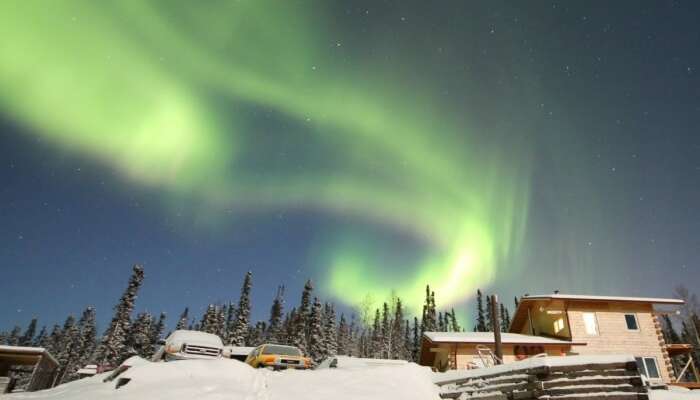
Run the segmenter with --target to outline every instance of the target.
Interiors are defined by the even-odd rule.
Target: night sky
[[[695,290],[700,284],[700,3],[695,1],[467,2],[291,1],[135,2],[0,2],[0,327],[25,326],[34,315],[48,325],[93,304],[104,327],[135,263],[144,263],[146,276],[136,310],[167,311],[171,324],[186,305],[198,312],[208,304],[237,300],[245,270],[253,271],[253,318],[265,319],[278,284],[287,285],[287,306],[295,305],[304,280],[312,278],[319,294],[346,311],[368,297],[379,304],[394,290],[414,312],[419,309],[426,283],[435,289],[439,307],[455,307],[467,327],[475,289],[499,293],[511,304],[513,295],[553,291],[606,295],[670,296],[678,283]]]

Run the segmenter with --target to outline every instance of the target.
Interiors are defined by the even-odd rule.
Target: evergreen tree
[[[504,303],[500,303],[499,305],[499,309],[500,327],[502,332],[507,332],[510,325],[510,318],[508,310],[503,304]]]
[[[35,347],[44,347],[43,344],[46,343],[47,335],[47,329],[45,325],[43,325],[36,337],[34,339],[31,345]],[[2,341],[0,338],[0,343],[2,343]]]
[[[7,344],[11,346],[18,346],[20,341],[20,337],[21,329],[19,326],[15,326],[11,331],[7,339]]]
[[[19,346],[31,346],[33,342],[34,337],[36,333],[37,323],[37,318],[32,318],[32,319],[24,333],[19,339]]]
[[[344,314],[341,313],[340,319],[338,327],[337,340],[337,355],[350,355],[349,340],[350,333],[349,331],[349,327],[345,318]]]
[[[55,358],[58,354],[58,350],[60,349],[60,343],[62,336],[62,330],[59,324],[54,324],[51,332],[47,340],[47,343],[44,347],[49,350],[49,351]]]
[[[236,319],[236,307],[233,302],[229,302],[227,308],[225,330],[226,331],[225,336],[225,343],[229,343],[231,339],[232,335],[234,331]]]
[[[516,295],[514,298],[514,303],[516,311],[519,305],[519,301]]]
[[[223,321],[220,321],[218,307],[213,304],[209,304],[202,318],[201,325],[201,330],[205,332],[218,335],[221,334]]]
[[[413,342],[411,348],[412,352],[411,357],[414,362],[418,362],[420,349],[421,341],[420,329],[417,317],[414,317],[413,334]]]
[[[454,308],[452,308],[450,316],[451,320],[451,330],[454,332],[461,332],[462,330],[461,326],[459,325],[457,320],[456,315]]]
[[[338,346],[336,326],[336,317],[335,310],[332,304],[325,302],[323,315],[324,319],[324,333],[325,349],[324,353],[325,357],[338,355]]]
[[[391,341],[392,339],[391,335],[390,320],[390,313],[388,305],[385,301],[383,304],[382,316],[381,331],[381,337],[380,358],[386,359],[390,358]]]
[[[426,298],[424,303],[422,316],[421,323],[421,335],[425,332],[435,331],[437,329],[437,325],[435,309],[434,294],[430,290],[429,285],[426,285]]]
[[[380,313],[379,309],[375,309],[375,315],[374,322],[372,327],[371,334],[370,342],[368,348],[369,356],[372,358],[380,358],[381,356],[382,339],[381,334],[381,326],[380,322],[381,320]]]
[[[66,349],[69,353],[61,374],[61,382],[68,382],[78,378],[77,370],[89,363],[96,344],[96,336],[95,313],[94,308],[88,306],[84,311],[78,323],[72,326],[64,337],[64,341],[68,344]]]
[[[186,307],[181,314],[176,325],[175,330],[183,330],[188,329],[189,325],[189,309],[190,308]]]
[[[142,312],[137,315],[135,320],[131,326],[127,341],[128,345],[129,353],[133,355],[137,355],[143,358],[147,358],[151,355],[151,351],[153,347],[151,340],[152,336],[151,332],[152,324],[152,317],[150,313]]]
[[[446,320],[443,316],[443,314],[444,313],[440,312],[438,314],[438,331],[441,332],[445,332],[447,331],[446,324]]]
[[[131,317],[138,291],[143,281],[144,274],[143,267],[139,265],[134,265],[132,274],[130,278],[128,286],[115,309],[115,314],[98,347],[96,360],[102,364],[107,364],[115,366],[120,364],[123,360],[129,356],[127,345],[127,335],[130,329]]]
[[[477,317],[475,329],[476,332],[486,332],[487,330],[486,319],[483,306],[483,298],[482,293],[479,288],[477,291]]]
[[[486,325],[486,331],[488,332],[492,332],[493,330],[493,326],[492,322],[494,317],[495,317],[492,312],[492,307],[491,296],[487,295],[486,298],[486,307],[485,311]]]
[[[403,308],[400,298],[397,298],[396,300],[392,324],[391,333],[390,349],[389,353],[391,358],[396,359],[406,359],[406,348],[405,335],[403,323],[404,323]]]
[[[314,362],[319,362],[323,359],[325,351],[325,345],[323,336],[322,315],[322,307],[318,298],[314,298],[314,300],[309,323],[308,355],[312,358]]]
[[[252,272],[248,271],[245,276],[243,285],[241,290],[241,294],[236,312],[236,316],[233,331],[230,336],[229,343],[236,346],[246,346],[245,342],[246,334],[248,330],[250,314],[250,295],[252,284]]]
[[[7,341],[9,336],[9,332],[5,331],[0,331],[0,345],[7,345]]]
[[[246,345],[253,347],[263,344],[265,342],[264,338],[267,328],[267,324],[263,321],[259,321],[253,326],[249,327],[246,339]]]
[[[80,335],[79,328],[73,316],[69,315],[64,323],[61,337],[59,350],[56,358],[59,364],[59,367],[57,375],[57,382],[63,383],[67,381],[68,376],[68,372],[73,366],[77,357],[78,350],[80,343]]]
[[[149,359],[157,350],[158,346],[158,342],[160,341],[165,330],[165,322],[167,315],[163,312],[161,312],[157,321],[154,319],[152,322],[151,336],[150,339],[151,348],[149,351]]]
[[[283,299],[284,293],[284,286],[278,286],[277,293],[273,301],[270,311],[268,335],[268,340],[272,343],[283,343],[282,322],[284,301]]]
[[[413,352],[412,348],[411,331],[410,322],[407,318],[403,323],[404,327],[404,331],[402,355],[400,358],[408,361],[412,361],[412,352]]]

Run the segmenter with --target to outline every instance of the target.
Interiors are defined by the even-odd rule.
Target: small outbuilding
[[[27,391],[35,391],[53,387],[59,364],[55,358],[45,348],[35,347],[5,346],[0,346],[0,393],[9,393],[15,388],[16,382],[13,376],[16,373],[21,373],[31,371],[31,376],[24,390]]]
[[[422,338],[419,363],[439,371],[444,371],[450,369],[467,369],[487,367],[493,364],[494,336],[493,332],[425,332]],[[543,337],[510,333],[501,333],[503,357],[503,362],[507,363],[523,359],[540,354],[545,354],[551,356],[559,356],[571,354],[573,345],[585,345],[585,342],[573,342]]]

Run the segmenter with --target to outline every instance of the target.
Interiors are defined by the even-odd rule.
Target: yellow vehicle
[[[270,368],[276,370],[291,368],[298,369],[306,369],[311,368],[312,362],[310,358],[304,356],[299,348],[291,346],[272,344],[264,344],[255,348],[246,358],[245,362],[255,368]]]

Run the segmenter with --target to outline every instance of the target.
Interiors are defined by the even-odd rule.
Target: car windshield
[[[268,345],[270,346],[265,346],[263,350],[263,354],[273,354],[293,356],[299,356],[302,354],[298,348],[288,346]]]

